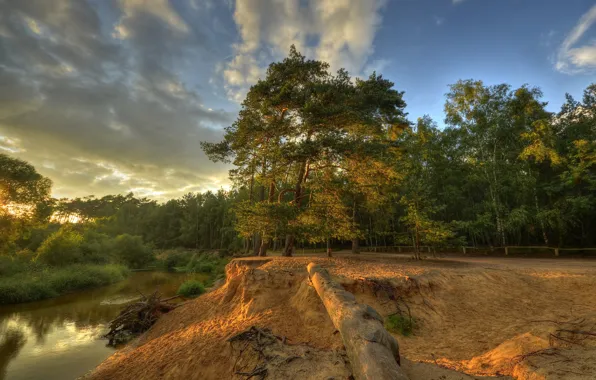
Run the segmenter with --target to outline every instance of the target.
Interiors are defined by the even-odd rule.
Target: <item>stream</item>
[[[123,281],[109,286],[78,292],[43,301],[11,305],[0,306],[0,380],[30,380],[34,379],[55,380],[75,379],[87,373],[117,350],[107,346],[108,341],[101,336],[107,332],[107,323],[118,315],[124,304],[140,298],[140,293],[148,294],[158,289],[163,297],[175,295],[180,284],[189,279],[207,280],[208,276],[201,274],[188,274],[157,272],[136,272]]]

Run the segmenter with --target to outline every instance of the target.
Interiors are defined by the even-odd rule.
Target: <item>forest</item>
[[[332,74],[327,63],[308,59],[292,48],[287,58],[270,65],[264,78],[250,89],[234,124],[226,128],[222,142],[203,142],[201,147],[210,159],[230,164],[231,189],[190,194],[164,202],[124,194],[61,199],[51,198],[51,180],[39,174],[33,166],[17,158],[0,153],[0,275],[17,273],[20,266],[87,264],[101,265],[114,264],[137,268],[156,261],[153,252],[177,247],[263,255],[272,250],[289,256],[303,247],[351,248],[404,245],[443,248],[530,245],[557,247],[595,247],[596,215],[596,84],[588,85],[580,101],[568,95],[559,113],[548,112],[540,88],[527,85],[515,88],[507,84],[488,85],[476,80],[461,80],[450,86],[446,95],[444,127],[440,127],[428,116],[409,121],[404,95],[393,83],[375,72],[367,78],[352,77],[343,69]]]

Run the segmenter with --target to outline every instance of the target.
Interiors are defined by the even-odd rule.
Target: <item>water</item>
[[[181,283],[188,279],[206,280],[207,276],[199,274],[180,274],[157,272],[138,272],[132,274],[127,280],[105,287],[75,293],[44,301],[6,306],[0,306],[0,380],[32,380],[36,379],[53,380],[75,379],[91,370],[115,351],[113,347],[107,347],[107,340],[101,337],[107,332],[107,323],[116,317],[124,304],[140,297],[139,291],[145,294],[153,292],[157,288],[164,297],[174,295]]]

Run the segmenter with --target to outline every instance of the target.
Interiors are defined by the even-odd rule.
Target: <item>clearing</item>
[[[362,303],[370,305],[384,317],[397,313],[415,318],[416,326],[412,335],[405,337],[397,334],[404,372],[413,380],[456,380],[490,378],[539,379],[593,379],[596,371],[596,261],[584,260],[497,258],[451,258],[415,262],[404,255],[335,253],[333,258],[313,255],[288,258],[277,257],[236,259],[227,266],[227,281],[214,290],[164,316],[146,333],[126,348],[116,353],[86,377],[91,379],[233,379],[260,378],[259,371],[266,366],[271,379],[348,379],[351,371],[342,343],[321,301],[309,281],[306,267],[311,261],[323,267]],[[253,325],[259,327],[263,333],[250,329]],[[227,341],[236,335],[233,343]]]

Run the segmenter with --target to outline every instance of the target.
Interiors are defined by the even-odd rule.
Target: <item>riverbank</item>
[[[100,365],[87,379],[125,379],[198,378],[207,379],[244,378],[236,372],[247,373],[266,365],[271,379],[292,379],[341,377],[349,367],[342,354],[343,344],[322,303],[309,283],[306,267],[311,261],[329,270],[332,276],[361,303],[371,305],[382,317],[399,314],[415,319],[416,325],[408,336],[393,332],[399,343],[404,372],[413,380],[439,378],[450,380],[489,378],[544,379],[568,379],[567,373],[577,374],[574,379],[591,379],[595,370],[596,341],[588,335],[574,335],[568,331],[592,331],[595,323],[596,301],[592,290],[595,284],[596,263],[592,261],[538,260],[535,266],[523,259],[509,259],[505,262],[437,260],[412,261],[400,255],[368,254],[354,255],[338,252],[331,258],[315,256],[252,258],[234,260],[228,265],[226,283],[221,287],[165,315],[141,338]],[[256,326],[282,338],[290,352],[275,352],[288,360],[262,362],[264,357],[241,350],[231,350],[229,339],[252,327]]]
[[[90,265],[78,264],[60,268],[42,267],[17,273],[0,279],[0,305],[13,304],[36,301],[55,297],[72,292],[112,284],[123,280],[129,275],[130,271],[126,266],[113,264],[103,265]]]
[[[40,301],[0,306],[0,379],[20,380],[39,379],[52,380],[75,379],[92,369],[118,349],[107,345],[108,341],[102,337],[108,330],[108,323],[115,318],[126,304],[139,299],[141,293],[150,294],[157,290],[164,297],[174,296],[181,285],[188,280],[207,281],[209,276],[202,274],[187,274],[143,271],[131,273],[126,279],[110,285],[91,288]]]

